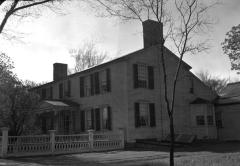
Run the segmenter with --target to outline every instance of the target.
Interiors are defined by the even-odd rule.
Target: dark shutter
[[[95,92],[94,87],[94,75],[92,73],[90,76],[91,90],[91,95],[94,95],[94,90]]]
[[[137,64],[133,64],[133,78],[134,88],[138,88],[138,65]]]
[[[98,107],[96,110],[95,108],[95,112],[96,124],[96,131],[100,131],[101,126],[100,121],[100,110]]]
[[[72,81],[68,80],[68,97],[72,96],[71,95],[71,82]]]
[[[76,123],[75,118],[77,115],[75,111],[71,111],[71,120],[69,121],[72,121],[72,125],[71,123],[72,127],[71,125],[73,133],[77,132],[76,131]]]
[[[139,117],[140,115],[139,108],[139,103],[135,103],[135,127],[139,127],[140,126],[140,122],[139,119],[140,121]]]
[[[108,69],[106,70],[107,78],[107,91],[110,92],[111,90],[111,76],[110,69]]]
[[[150,103],[149,106],[150,121],[150,125],[151,127],[155,127],[156,126],[155,113],[155,107],[154,103]]]
[[[84,77],[80,77],[80,97],[84,97]]]
[[[95,127],[94,123],[95,125],[94,120],[95,122],[94,115],[94,109],[91,109],[91,119],[92,125],[91,123],[92,127],[91,129],[95,129]]]
[[[81,117],[81,130],[82,132],[85,131],[85,111],[81,111],[81,115],[80,113]]]
[[[154,89],[154,70],[152,66],[148,66],[148,88],[150,89]]]
[[[46,88],[43,88],[42,91],[42,99],[46,99],[46,92],[47,94],[46,90],[47,92]]]
[[[63,83],[60,83],[59,86],[59,99],[62,99],[63,97]]]
[[[95,74],[94,72],[94,76],[95,90],[95,94],[99,94],[100,93],[100,89],[99,78],[99,74],[97,71]]]
[[[107,128],[110,130],[112,130],[112,120],[111,107],[109,106],[107,107],[108,111],[108,124]]]

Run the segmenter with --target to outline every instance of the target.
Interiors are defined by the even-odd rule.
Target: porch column
[[[3,158],[7,156],[8,146],[8,132],[9,128],[7,127],[3,127],[1,128],[2,132],[2,140],[1,145],[2,143],[1,154],[2,159]]]
[[[125,144],[125,139],[124,128],[119,128],[119,136],[121,140],[121,147],[124,148]]]
[[[56,130],[49,130],[50,135],[50,139],[51,153],[53,154],[55,150],[55,134]]]
[[[89,148],[92,149],[93,149],[94,140],[93,133],[94,130],[88,130],[89,140]]]

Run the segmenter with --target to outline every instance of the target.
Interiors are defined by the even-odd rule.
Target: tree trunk
[[[174,125],[173,116],[172,115],[168,118],[170,118],[170,132],[171,138],[170,153],[170,166],[174,166],[174,142],[175,138],[174,129]]]

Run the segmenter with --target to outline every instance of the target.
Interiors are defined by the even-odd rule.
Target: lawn
[[[149,148],[135,148],[129,149],[122,151],[100,152],[96,153],[86,153],[67,155],[51,156],[20,158],[4,159],[0,160],[0,165],[33,166],[41,166],[45,165],[54,166],[86,166],[127,166],[139,165],[146,166],[167,166],[169,158],[168,157],[168,148],[164,146],[163,147]],[[229,142],[225,143],[207,143],[195,144],[192,146],[177,147],[175,155],[175,160],[176,166],[240,166],[240,142]]]

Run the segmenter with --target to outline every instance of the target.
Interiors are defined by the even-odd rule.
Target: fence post
[[[1,128],[2,132],[2,138],[1,147],[2,145],[1,152],[1,157],[3,158],[7,156],[8,146],[8,132],[9,128],[7,127],[3,127]]]
[[[121,141],[121,146],[124,150],[125,143],[125,139],[124,130],[123,128],[119,128],[119,133]]]
[[[51,150],[52,155],[53,154],[55,150],[55,131],[57,130],[49,130],[50,136],[50,144],[51,148],[50,146]]]
[[[93,131],[95,130],[88,130],[89,142],[89,147],[92,151],[94,147],[93,146],[94,142]]]

